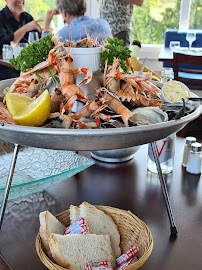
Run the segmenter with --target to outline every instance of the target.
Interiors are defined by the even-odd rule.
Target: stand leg
[[[16,162],[19,149],[20,146],[17,144],[15,144],[13,155],[13,157],[11,163],[9,173],[7,181],[3,198],[0,211],[0,230],[2,225],[5,210],[7,203],[8,196],[9,194],[10,188],[12,181],[14,171]]]
[[[167,210],[169,218],[171,229],[171,235],[177,235],[177,228],[176,228],[174,220],[170,203],[168,194],[167,189],[161,168],[155,144],[153,143],[151,143],[152,150],[155,161],[157,167],[159,179],[160,181],[163,194]]]

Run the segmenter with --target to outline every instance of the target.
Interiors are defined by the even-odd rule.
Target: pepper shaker
[[[201,143],[195,142],[191,144],[191,149],[189,155],[187,165],[187,169],[185,170],[189,173],[194,174],[201,174]]]
[[[183,157],[182,166],[185,167],[187,166],[187,164],[189,153],[191,149],[191,144],[195,142],[196,142],[196,138],[194,137],[188,136],[190,137],[186,137],[186,143],[184,149]]]

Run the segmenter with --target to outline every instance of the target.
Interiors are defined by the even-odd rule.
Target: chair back
[[[178,53],[174,53],[173,56],[173,60],[174,80],[180,81],[184,83],[192,90],[202,90],[202,67],[200,70],[199,68],[202,64],[202,56],[195,56],[186,54]],[[190,70],[190,66],[191,64],[192,68]]]
[[[169,47],[170,42],[173,41],[179,41],[181,47],[188,47],[189,45],[188,41],[186,40],[186,36],[187,32],[185,31],[183,32],[176,29],[166,29],[165,32],[165,36],[164,34],[165,40],[165,47]],[[193,29],[196,33],[196,40],[193,42],[192,47],[198,47],[198,48],[202,47],[202,31],[198,29]]]

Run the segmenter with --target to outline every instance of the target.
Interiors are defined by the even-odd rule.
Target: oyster
[[[138,126],[139,125],[147,125],[151,124],[160,123],[166,121],[168,121],[168,117],[167,113],[160,109],[161,108],[155,107],[140,107],[136,109],[132,112],[136,112],[135,113],[133,117],[133,121],[134,121],[134,119]]]

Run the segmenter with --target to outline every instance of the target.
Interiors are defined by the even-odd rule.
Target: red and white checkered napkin
[[[105,270],[103,269],[108,270],[113,270],[113,266],[111,261],[103,261],[101,262],[94,262],[86,263],[85,266],[85,270]]]
[[[129,259],[129,260],[124,263],[122,263],[118,268],[117,266],[116,270],[120,270],[127,267],[131,265],[137,261],[137,257],[135,256],[133,256],[133,257]]]
[[[83,218],[78,219],[76,222],[73,223],[64,230],[64,234],[66,235],[67,234],[88,234],[89,232],[89,228],[87,223],[85,219]]]
[[[135,262],[136,255],[139,250],[137,246],[134,246],[119,257],[116,260],[117,265],[118,267],[117,269],[119,270],[124,268],[130,265]]]

